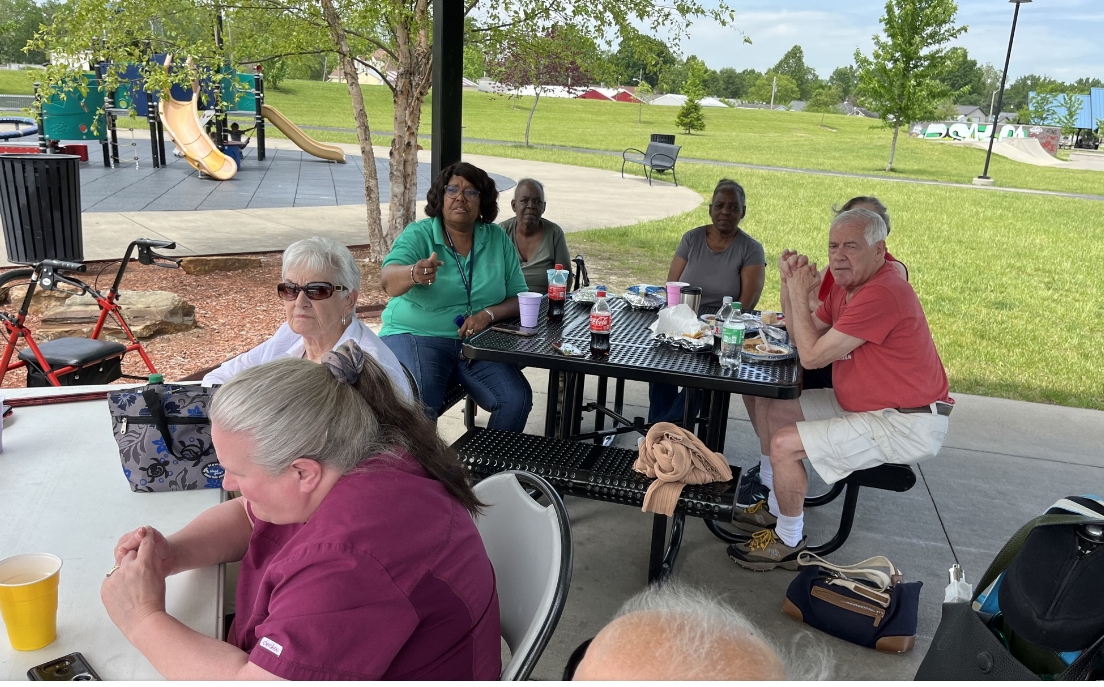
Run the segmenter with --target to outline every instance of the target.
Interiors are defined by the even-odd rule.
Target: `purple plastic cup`
[[[533,292],[523,292],[518,294],[521,326],[526,327],[536,327],[538,322],[540,306],[543,296],[542,294]]]
[[[684,286],[689,286],[689,284],[684,282],[666,282],[667,302],[668,307],[673,307],[677,305],[681,302],[681,288]]]

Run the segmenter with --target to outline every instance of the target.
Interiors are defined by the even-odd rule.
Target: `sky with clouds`
[[[802,45],[807,63],[824,79],[837,67],[851,64],[856,47],[868,55],[872,49],[871,36],[880,32],[885,0],[727,0],[736,13],[736,29],[722,27],[710,21],[698,20],[690,29],[690,37],[682,43],[682,53],[699,55],[710,68],[770,69],[793,44]],[[1021,7],[1009,72],[1010,79],[1027,73],[1043,74],[1068,82],[1084,76],[1104,79],[1104,0],[1036,0]],[[1003,65],[1015,5],[1003,0],[959,0],[958,22],[970,28],[954,42],[967,48],[970,57],[982,64],[990,62],[1000,69]],[[741,42],[740,30],[752,40],[751,46]]]

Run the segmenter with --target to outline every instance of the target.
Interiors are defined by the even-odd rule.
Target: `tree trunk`
[[[390,155],[390,200],[387,233],[389,245],[416,216],[418,159],[418,133],[424,100],[430,88],[432,60],[428,39],[424,30],[410,31],[409,26],[399,24],[394,27],[398,61],[397,75],[395,79],[393,140]],[[425,3],[419,3],[419,11],[425,12]],[[417,27],[419,19],[415,17],[409,20]]]
[[[332,0],[321,0],[321,5],[331,36],[335,42],[343,72],[351,99],[361,153],[365,188],[365,196],[368,236],[371,249],[371,258],[380,263],[390,249],[391,243],[384,234],[382,227],[379,190],[369,124],[355,63],[351,51],[340,17],[334,7]]]
[[[535,91],[535,99],[528,116],[526,129],[525,132],[525,147],[529,147],[529,139],[531,123],[540,97],[541,89],[537,88]]]
[[[895,121],[894,130],[891,148],[891,153],[887,164],[886,171],[893,171],[893,165],[899,130],[900,128],[899,122]]]

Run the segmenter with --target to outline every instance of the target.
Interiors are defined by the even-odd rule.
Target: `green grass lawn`
[[[707,128],[702,134],[677,135],[683,157],[790,167],[967,183],[983,171],[985,151],[900,136],[894,173],[885,173],[892,132],[877,127],[876,120],[828,114],[820,127],[821,114],[725,108],[704,108]],[[673,123],[678,107],[644,106],[642,124],[637,122],[640,107],[630,104],[573,99],[545,98],[539,103],[532,127],[530,142],[617,151],[645,145],[651,132],[678,133]],[[298,124],[351,128],[355,126],[344,84],[285,80],[280,89],[266,92],[266,100]],[[521,143],[531,99],[512,100],[503,96],[468,91],[464,93],[464,136]],[[989,174],[1002,186],[1104,195],[1104,173],[1039,167],[993,156]],[[374,130],[390,130],[392,123],[391,93],[384,87],[363,87],[370,122]],[[430,100],[423,110],[422,133],[430,132]]]
[[[779,307],[778,278],[773,264],[784,247],[801,250],[823,265],[831,207],[855,195],[876,195],[888,205],[895,228],[888,242],[892,252],[908,265],[951,381],[952,391],[1104,410],[1104,361],[1099,354],[1104,338],[1104,281],[1095,270],[1104,260],[1104,208],[1096,201],[1015,194],[981,193],[967,189],[910,186],[889,182],[725,168],[713,165],[680,165],[680,182],[708,196],[719,177],[734,177],[747,188],[749,209],[743,228],[764,244],[771,265],[760,308]],[[637,279],[661,284],[680,236],[690,228],[709,222],[705,205],[694,211],[662,220],[634,224],[626,216],[626,226],[569,234],[570,250],[598,257],[614,271],[631,274]],[[620,166],[605,156],[507,146],[468,145],[465,152],[615,169]],[[555,198],[549,198],[548,217],[555,219]],[[591,269],[592,282],[604,277]]]
[[[33,84],[36,78],[40,76],[42,72],[35,70],[0,70],[0,94],[17,95],[33,95]]]

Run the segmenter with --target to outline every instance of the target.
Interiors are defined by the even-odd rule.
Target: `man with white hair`
[[[831,659],[823,647],[815,641],[801,657],[786,659],[794,664],[788,672],[777,649],[739,612],[704,592],[675,582],[649,587],[625,603],[611,622],[592,640],[574,674],[574,680],[656,681],[661,680],[746,680],[825,679]]]
[[[829,240],[829,267],[836,282],[825,301],[814,313],[807,304],[809,291],[816,286],[816,265],[792,251],[785,251],[780,259],[781,293],[791,338],[806,369],[817,369],[831,364],[834,388],[805,390],[799,399],[770,401],[767,417],[774,488],[767,499],[749,507],[733,520],[739,528],[754,532],[748,542],[729,546],[729,554],[736,563],[751,570],[797,569],[797,557],[806,547],[803,526],[803,506],[809,479],[802,461],[805,457],[825,482],[831,485],[853,472],[886,463],[912,464],[937,455],[944,440],[953,403],[948,393],[948,381],[916,292],[885,260],[887,227],[876,213],[861,208],[840,213],[831,224]]]

